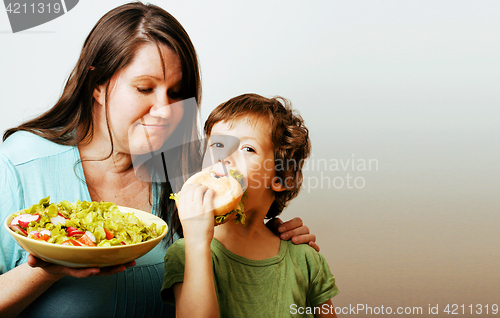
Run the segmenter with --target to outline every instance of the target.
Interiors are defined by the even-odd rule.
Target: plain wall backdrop
[[[282,215],[283,220],[299,216],[317,237],[322,253],[327,259],[341,292],[332,302],[339,307],[364,305],[374,307],[422,307],[422,317],[428,316],[428,307],[439,305],[440,315],[447,304],[457,304],[462,317],[481,307],[486,318],[486,304],[500,303],[499,197],[500,179],[500,95],[500,1],[431,1],[246,1],[153,1],[173,14],[188,31],[199,55],[203,79],[202,122],[218,104],[236,95],[252,91],[267,96],[280,95],[290,99],[306,121],[311,133],[313,154],[305,170],[303,191]],[[55,103],[70,72],[76,62],[84,39],[101,16],[124,1],[81,0],[75,8],[59,18],[29,30],[12,34],[5,10],[0,9],[0,131],[14,126],[42,112]],[[352,311],[343,317],[386,315],[361,311],[355,316]]]

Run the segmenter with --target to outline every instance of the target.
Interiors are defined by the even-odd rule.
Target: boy
[[[310,247],[281,240],[265,226],[264,219],[278,216],[290,200],[297,196],[302,182],[302,167],[311,150],[308,132],[301,117],[295,114],[287,101],[281,98],[270,99],[254,94],[244,94],[218,106],[210,115],[205,124],[205,132],[209,139],[207,154],[212,150],[231,149],[230,155],[210,168],[219,176],[226,175],[229,169],[236,169],[245,176],[247,197],[245,204],[245,226],[231,220],[214,228],[212,200],[214,191],[200,184],[184,185],[177,203],[184,237],[169,248],[165,257],[165,276],[161,294],[164,301],[171,302],[175,299],[177,317],[337,317],[330,299],[338,293],[334,278],[323,256]],[[235,140],[236,144],[229,145],[230,140]]]

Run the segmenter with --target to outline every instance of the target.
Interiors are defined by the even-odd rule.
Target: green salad
[[[37,204],[15,214],[10,224],[10,228],[16,232],[30,238],[56,244],[75,246],[96,246],[100,247],[125,245],[139,243],[153,239],[161,235],[165,229],[165,225],[160,226],[153,223],[148,227],[137,217],[132,213],[122,213],[114,203],[106,202],[96,202],[78,201],[75,205],[67,201],[63,201],[56,203],[50,203],[50,196],[43,199]]]

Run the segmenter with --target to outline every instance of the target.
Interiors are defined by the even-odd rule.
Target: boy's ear
[[[287,189],[282,183],[281,179],[278,177],[274,177],[272,181],[271,188],[273,191],[277,192],[281,192],[286,190]]]
[[[101,105],[103,105],[105,104],[106,86],[104,85],[96,85],[93,94],[94,99]]]

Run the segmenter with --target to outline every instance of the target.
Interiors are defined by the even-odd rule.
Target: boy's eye
[[[254,152],[256,151],[252,148],[248,146],[246,146],[241,149],[248,152]]]
[[[223,144],[219,142],[214,142],[216,143],[212,143],[210,146],[210,147],[219,148],[224,148],[224,144]]]

